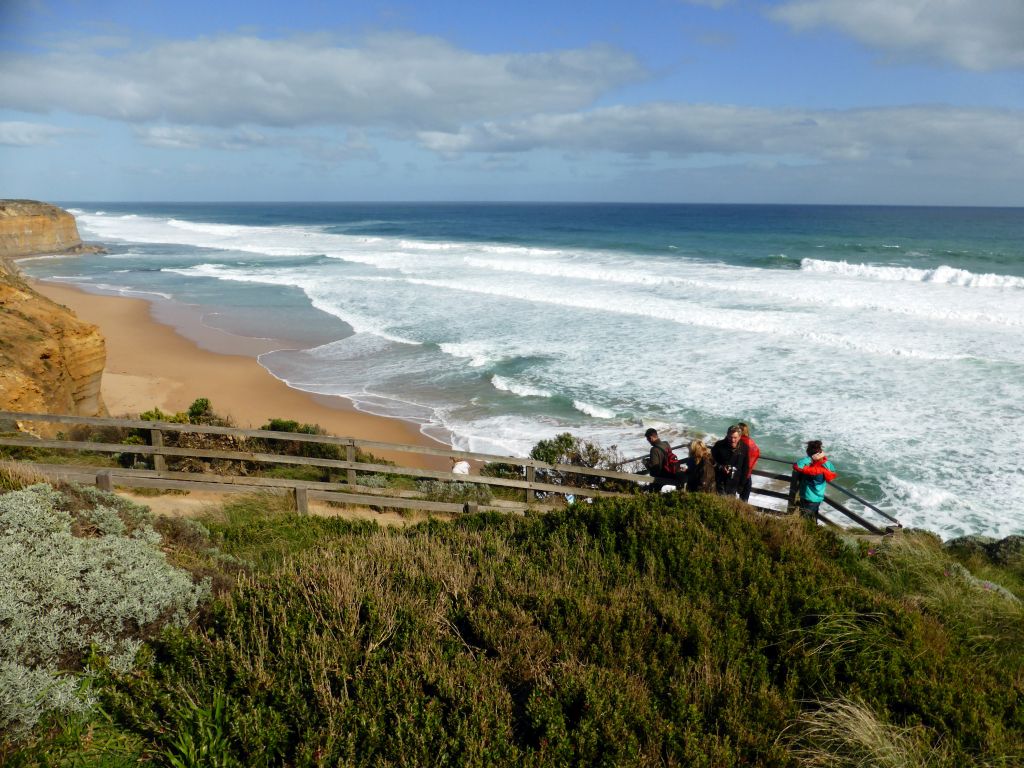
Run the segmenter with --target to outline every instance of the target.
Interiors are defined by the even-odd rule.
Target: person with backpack
[[[749,468],[749,460],[746,446],[742,441],[742,431],[738,425],[733,425],[728,428],[726,437],[715,443],[711,451],[716,467],[716,488],[719,495],[735,496],[741,491],[746,479]]]
[[[654,428],[649,428],[645,433],[645,437],[651,446],[650,456],[643,461],[654,481],[646,489],[653,492],[661,491],[664,486],[673,485],[682,489],[685,479],[682,475],[679,459],[673,452],[669,443],[660,439],[657,432]]]

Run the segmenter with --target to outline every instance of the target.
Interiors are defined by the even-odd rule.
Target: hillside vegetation
[[[0,757],[8,765],[332,766],[373,765],[986,766],[1021,766],[1024,756],[1024,572],[1019,561],[999,566],[977,558],[956,562],[930,534],[912,532],[884,542],[852,543],[795,518],[768,518],[716,497],[672,494],[576,505],[561,512],[523,517],[475,515],[396,530],[334,518],[298,517],[276,499],[255,497],[232,503],[200,524],[163,519],[153,523],[168,564],[214,590],[187,627],[169,622],[160,634],[148,629],[131,665],[101,652],[64,662],[88,685],[93,706],[45,713],[28,737],[7,735]]]

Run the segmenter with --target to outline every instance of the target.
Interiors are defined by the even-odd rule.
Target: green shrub
[[[345,460],[345,452],[344,447],[336,444],[278,440],[261,440],[259,443],[261,452],[337,460]],[[294,420],[272,419],[259,429],[281,432],[310,435],[326,435],[325,431],[317,424],[302,424]]]
[[[0,495],[0,657],[0,729],[22,736],[47,710],[76,713],[86,710],[90,699],[76,696],[82,682],[75,675],[90,652],[105,654],[116,669],[130,669],[142,639],[166,624],[182,624],[208,589],[193,583],[191,576],[168,565],[159,547],[162,540],[149,524],[148,511],[117,496],[87,487],[69,487],[63,492],[42,484]]]
[[[940,613],[893,590],[881,561],[800,520],[764,518],[717,496],[694,495],[603,501],[545,515],[474,515],[397,530],[250,507],[209,527],[225,552],[255,563],[232,592],[214,604],[196,632],[173,630],[154,643],[154,663],[139,673],[114,677],[101,695],[118,722],[165,751],[178,723],[193,733],[201,722],[218,749],[245,765],[579,765],[796,766],[838,751],[813,735],[813,714],[826,723],[834,701],[857,702],[878,726],[876,744],[904,744],[909,759],[928,754],[931,766],[1017,765],[1024,726],[1024,680],[977,659],[977,648]],[[874,755],[855,729],[837,733],[847,754]],[[203,710],[220,705],[226,714],[199,718],[181,711],[183,692]],[[1020,650],[1001,646],[995,651],[1006,659]]]
[[[623,460],[616,446],[605,448],[594,442],[585,440],[569,433],[562,433],[552,438],[539,441],[530,451],[529,458],[549,464],[558,464],[619,471]],[[624,492],[636,491],[635,484],[627,481],[603,479],[597,476],[561,471],[538,469],[535,476],[537,482],[560,485]],[[480,475],[512,479],[524,479],[522,466],[497,462],[481,466]],[[512,489],[496,488],[493,493],[503,498],[520,498],[523,492]]]
[[[157,406],[152,409],[139,414],[139,420],[172,423],[189,423],[188,412],[167,413],[163,411]]]

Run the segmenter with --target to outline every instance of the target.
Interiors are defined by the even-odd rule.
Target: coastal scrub
[[[1018,665],[979,658],[977,636],[950,619],[941,606],[907,593],[891,575],[902,553],[894,546],[884,563],[830,532],[794,519],[769,519],[720,498],[698,495],[609,500],[525,519],[486,513],[398,530],[361,523],[256,511],[206,521],[211,535],[226,554],[248,563],[230,592],[214,602],[196,630],[172,629],[153,644],[153,663],[137,675],[112,674],[102,689],[103,703],[122,728],[143,738],[170,761],[214,752],[223,765],[685,765],[689,766],[858,764],[864,755],[907,754],[907,766],[1014,765],[1024,754],[1024,683]],[[1000,640],[991,653],[1009,661],[1020,652]]]
[[[143,641],[168,624],[182,625],[209,589],[194,582],[191,573],[169,566],[160,548],[161,538],[153,529],[146,509],[113,495],[86,486],[59,490],[41,483],[0,495],[0,654],[0,733],[22,736],[46,713],[82,714],[93,704],[80,673],[89,654],[103,655],[112,669],[129,670]]]

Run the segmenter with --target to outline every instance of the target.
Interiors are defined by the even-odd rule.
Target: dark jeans
[[[752,477],[747,477],[740,489],[739,493],[739,497],[742,501],[747,502],[751,493],[752,487]]]
[[[801,516],[814,520],[817,520],[820,502],[812,502],[801,498],[799,504]]]

